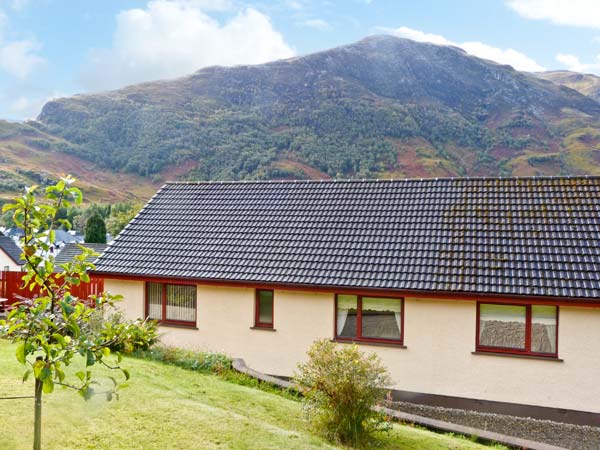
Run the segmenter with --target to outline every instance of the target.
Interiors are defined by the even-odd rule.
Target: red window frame
[[[274,290],[270,289],[255,289],[255,317],[254,326],[258,328],[274,328],[274,303],[275,298],[274,294]],[[260,292],[271,292],[272,300],[272,319],[270,323],[264,322],[260,322]]]
[[[399,297],[375,295],[342,294],[335,293],[335,300],[334,323],[334,338],[336,341],[349,342],[355,342],[391,344],[402,346],[404,343],[404,297]],[[388,339],[380,338],[362,337],[362,301],[363,297],[382,298],[400,300],[401,307],[400,318],[400,339]],[[357,312],[356,337],[349,337],[339,336],[337,327],[338,305],[338,295],[356,295],[357,299]]]
[[[559,315],[559,305],[538,305],[534,303],[530,304],[513,303],[483,302],[477,301],[476,326],[476,352],[502,353],[542,357],[546,357],[552,359],[558,358]],[[497,347],[480,345],[480,305],[496,305],[526,307],[526,314],[525,347],[523,350],[509,347]],[[555,353],[544,353],[531,351],[532,321],[532,306],[556,306],[556,322]]]
[[[167,293],[167,285],[176,286],[192,286],[196,287],[196,284],[190,283],[166,283],[158,281],[147,281],[144,285],[145,295],[145,317],[149,317],[149,300],[148,296],[149,292],[148,287],[149,283],[162,284],[161,313],[161,319],[150,319],[155,320],[159,323],[169,325],[167,324],[192,327],[196,327],[197,319],[193,321],[184,321],[170,320],[166,319]],[[197,290],[196,293],[195,312],[194,316],[197,317]]]

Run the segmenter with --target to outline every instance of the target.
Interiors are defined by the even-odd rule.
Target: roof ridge
[[[469,177],[429,177],[385,178],[374,178],[322,179],[299,179],[287,180],[283,179],[275,180],[221,180],[199,181],[166,181],[159,191],[168,185],[200,185],[223,184],[274,184],[297,183],[315,184],[320,183],[351,183],[384,182],[405,182],[414,181],[425,182],[448,181],[495,181],[500,180],[504,181],[509,180],[558,180],[581,179],[600,179],[600,175],[570,175],[566,176],[525,176],[495,177],[491,176]]]

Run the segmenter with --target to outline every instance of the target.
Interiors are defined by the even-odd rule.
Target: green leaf
[[[26,357],[25,342],[21,342],[17,347],[16,352],[16,358],[18,362],[24,365],[26,361]]]
[[[74,374],[83,382],[85,379],[85,373],[83,371],[79,371]]]
[[[36,360],[36,361],[33,366],[33,368],[34,374],[36,379],[41,379],[41,374],[43,367],[44,369],[45,363],[41,360]]]
[[[62,348],[65,348],[67,344],[64,338],[61,334],[57,333],[54,333],[52,336],[55,341],[60,344]]]
[[[94,394],[94,390],[90,387],[84,387],[80,392],[80,393],[86,401],[91,399]]]
[[[86,367],[94,365],[96,360],[94,353],[90,350],[87,350],[86,355]]]
[[[123,369],[122,367],[121,371],[122,371],[124,375],[126,380],[129,380],[130,378],[130,373],[127,369]]]
[[[24,384],[28,379],[32,372],[32,369],[28,369],[24,374],[22,380]]]
[[[103,356],[107,358],[108,357],[109,357],[111,352],[109,348],[108,347],[104,347],[102,350],[102,352]]]
[[[57,367],[55,367],[56,376],[57,376],[60,382],[63,382],[65,378],[65,374],[63,370]]]
[[[51,377],[47,377],[43,382],[43,392],[47,394],[52,393],[54,389],[54,383]]]
[[[40,380],[45,382],[48,379],[52,377],[52,373],[49,367],[44,366],[41,370],[38,377]]]

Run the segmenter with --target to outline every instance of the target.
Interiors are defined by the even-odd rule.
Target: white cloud
[[[593,28],[600,28],[600,1],[596,0],[508,0],[506,4],[524,18],[549,21],[554,24]]]
[[[386,29],[389,33],[394,35],[400,37],[411,39],[420,42],[428,42],[439,45],[456,45],[442,36],[434,34],[426,33],[422,31],[403,26],[396,29]]]
[[[45,59],[38,54],[42,46],[35,38],[31,38],[18,40],[9,40],[5,38],[6,31],[9,29],[10,23],[7,15],[0,8],[0,73],[4,72],[12,77],[22,80],[26,79],[30,74],[45,63]]]
[[[8,108],[7,110],[10,117],[15,120],[24,120],[33,119],[37,117],[45,103],[51,100],[64,96],[58,92],[54,92],[50,95],[34,96],[33,97],[22,95],[20,95],[13,99],[8,101]]]
[[[462,48],[469,53],[478,57],[491,60],[503,64],[508,64],[518,70],[530,72],[544,71],[546,68],[542,66],[535,61],[524,54],[511,48],[503,49],[495,47],[476,41],[474,42],[465,42],[459,45]]]
[[[45,59],[38,55],[41,46],[37,41],[30,39],[8,42],[0,42],[0,69],[12,76],[22,80],[28,77],[32,72],[45,63]]]
[[[286,0],[285,3],[287,6],[289,8],[295,11],[299,11],[303,9],[304,8],[304,4],[300,1],[296,0]]]
[[[324,20],[320,19],[310,19],[301,23],[303,26],[323,31],[329,30],[332,28],[330,24]]]
[[[118,14],[116,31],[113,37],[113,47],[109,49],[98,49],[92,51],[87,65],[82,74],[82,81],[87,88],[93,90],[113,88],[128,84],[155,79],[187,75],[203,67],[214,65],[256,64],[294,56],[295,52],[287,45],[281,34],[274,29],[268,16],[252,8],[242,10],[222,24],[206,13],[207,0],[155,0],[147,3],[145,9],[129,9]],[[212,7],[216,5],[213,0]]]
[[[547,70],[535,61],[524,54],[511,48],[503,49],[495,47],[476,41],[472,41],[460,43],[453,42],[441,35],[426,33],[422,31],[403,26],[396,29],[390,29],[384,28],[383,30],[395,36],[406,38],[421,42],[428,42],[439,45],[451,45],[462,48],[466,52],[478,57],[491,60],[501,64],[507,64],[512,66],[518,70],[531,72]]]
[[[570,54],[562,54],[560,53],[556,55],[555,59],[559,62],[568,70],[576,72],[583,72],[600,73],[600,54],[597,58],[597,63],[582,63],[577,56]]]

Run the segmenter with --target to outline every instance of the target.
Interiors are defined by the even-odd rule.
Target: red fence
[[[31,292],[28,288],[22,289],[23,285],[23,278],[26,272],[6,271],[0,272],[0,297],[8,299],[8,305],[18,302],[20,298],[33,298],[39,295],[39,287],[36,286]],[[88,299],[90,295],[98,295],[102,293],[104,289],[104,282],[103,278],[91,275],[89,284],[83,282],[76,286],[72,286],[71,290],[71,294],[81,299]]]

